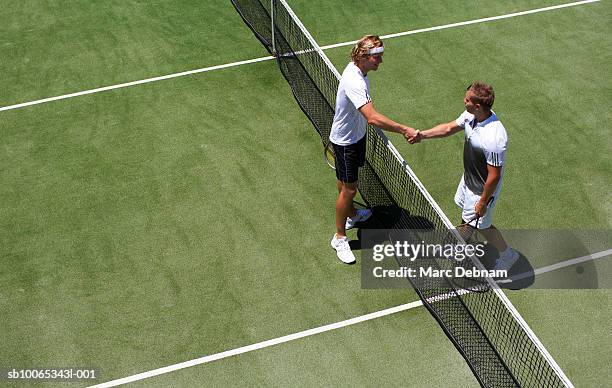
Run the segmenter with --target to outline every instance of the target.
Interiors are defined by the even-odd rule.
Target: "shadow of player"
[[[374,245],[389,241],[395,241],[401,238],[416,240],[416,235],[409,236],[405,235],[412,230],[430,230],[434,227],[433,223],[424,217],[411,215],[407,210],[396,206],[377,206],[370,209],[374,212],[371,217],[364,222],[357,223],[355,227],[359,228],[357,232],[357,239],[349,242],[352,250],[371,249]],[[367,239],[362,238],[364,231],[369,235]]]

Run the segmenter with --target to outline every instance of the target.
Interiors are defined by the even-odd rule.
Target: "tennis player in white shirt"
[[[475,228],[501,253],[495,264],[494,270],[509,270],[519,258],[518,252],[508,246],[501,233],[492,224],[494,209],[501,191],[508,140],[507,132],[492,109],[495,96],[493,88],[488,84],[475,81],[467,89],[464,99],[465,111],[455,120],[438,125],[428,130],[419,132],[408,141],[413,144],[422,140],[449,136],[463,130],[465,135],[463,158],[464,172],[455,195],[455,202],[462,210],[462,217],[464,228],[469,225],[467,232],[468,237]]]
[[[330,139],[334,149],[337,184],[339,194],[336,204],[336,232],[331,241],[331,246],[336,250],[338,258],[343,262],[350,264],[355,262],[355,257],[351,249],[346,234],[346,230],[353,228],[356,223],[367,220],[373,213],[368,209],[355,209],[353,201],[358,189],[358,168],[364,165],[366,149],[366,128],[367,124],[386,130],[404,135],[407,139],[415,136],[417,132],[413,128],[400,124],[377,112],[374,107],[370,95],[370,82],[367,76],[368,72],[377,70],[383,61],[384,46],[382,40],[376,35],[366,35],[358,41],[352,50],[351,55],[352,60],[346,67],[342,75],[337,93],[335,114],[331,130]]]

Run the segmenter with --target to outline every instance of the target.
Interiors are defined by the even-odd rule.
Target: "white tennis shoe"
[[[520,256],[518,252],[513,249],[509,247],[505,253],[501,255],[496,261],[493,270],[506,270],[506,271],[510,270],[512,266],[516,263]]]
[[[363,222],[370,218],[373,212],[369,209],[358,209],[356,215],[353,217],[348,217],[345,224],[345,230],[349,230],[353,228],[354,228],[355,224],[359,222]]]
[[[349,264],[355,263],[356,259],[350,247],[348,237],[344,236],[338,239],[335,233],[331,241],[331,245],[336,251],[338,257],[340,261],[344,263]]]

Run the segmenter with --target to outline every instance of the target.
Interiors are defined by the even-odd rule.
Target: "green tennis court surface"
[[[0,273],[0,368],[86,367],[100,369],[101,383],[330,324],[417,300],[412,290],[361,290],[359,266],[343,266],[328,245],[333,231],[334,175],[324,162],[318,137],[294,100],[274,61],[265,61],[0,112],[0,255],[3,269]],[[496,111],[508,129],[511,143],[503,197],[496,210],[496,224],[502,228],[606,229],[611,227],[612,144],[610,138],[610,4],[604,1],[541,13],[389,39],[381,71],[372,75],[372,95],[378,110],[420,129],[458,116],[465,87],[474,77],[492,83],[497,91]],[[7,3],[0,12],[0,46],[3,50],[0,107],[145,78],[267,56],[228,1],[186,2],[68,2]],[[468,367],[425,308],[417,308],[140,381],[139,386],[266,385],[329,385],[478,386]],[[575,386],[605,386],[610,379],[610,289],[596,290],[526,290],[506,293]],[[369,5],[365,2],[293,1],[289,3],[322,46],[356,39],[366,33],[387,34],[555,5],[561,2],[529,1],[501,2],[391,1]],[[412,147],[393,135],[391,139],[453,222],[459,219],[452,198],[461,170],[461,138],[457,137]],[[346,64],[349,46],[325,51],[338,69]],[[10,383],[30,387],[32,381]]]

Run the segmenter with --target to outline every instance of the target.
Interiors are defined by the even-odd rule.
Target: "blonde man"
[[[397,123],[376,111],[373,105],[370,95],[370,82],[367,76],[368,72],[377,70],[383,61],[384,46],[382,40],[377,35],[366,35],[357,42],[351,53],[351,61],[346,67],[342,75],[337,93],[335,114],[329,138],[333,146],[336,158],[336,168],[337,186],[339,194],[336,204],[336,232],[331,241],[331,246],[336,250],[338,258],[345,263],[350,264],[355,262],[355,257],[349,245],[346,230],[353,228],[356,223],[367,220],[372,214],[370,209],[355,209],[353,202],[358,186],[358,168],[364,165],[366,149],[366,128],[367,124],[386,130],[402,134],[407,138],[415,136],[416,132],[413,128]]]

